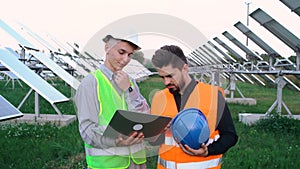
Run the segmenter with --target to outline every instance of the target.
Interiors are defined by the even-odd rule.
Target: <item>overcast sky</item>
[[[247,9],[246,0],[150,0],[68,0],[0,0],[0,18],[4,21],[10,23],[17,21],[23,23],[32,30],[39,34],[49,33],[63,40],[71,43],[75,42],[83,46],[100,30],[107,25],[116,21],[119,19],[133,15],[147,13],[153,13],[164,14],[176,17],[183,20],[197,28],[207,39],[218,44],[211,38],[218,37],[239,53],[243,55],[244,53],[222,35],[223,31],[228,31],[245,45],[246,37],[236,28],[232,25],[240,21],[246,25]],[[291,10],[278,0],[252,0],[249,6],[250,13],[258,8],[262,9],[279,22],[300,38],[300,17],[291,11]],[[272,47],[284,56],[294,55],[294,52],[272,34],[250,17],[249,19],[250,23],[249,28],[258,35]],[[148,44],[143,44],[148,48],[156,48],[172,41],[162,41],[156,42],[154,38],[147,38]],[[7,36],[3,36],[0,31],[0,45],[5,46],[9,40]],[[250,41],[249,48],[261,53],[263,51]],[[186,53],[190,51],[185,50]],[[225,49],[219,46],[221,49]]]

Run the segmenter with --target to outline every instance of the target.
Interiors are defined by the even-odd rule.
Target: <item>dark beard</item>
[[[180,90],[176,90],[173,88],[169,88],[169,92],[172,94],[178,93],[179,91]]]

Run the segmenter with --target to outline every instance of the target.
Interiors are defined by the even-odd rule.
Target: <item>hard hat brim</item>
[[[104,40],[102,41],[106,43],[112,38],[118,40],[124,41],[128,43],[132,46],[135,47],[136,50],[140,50],[142,48],[135,43],[124,38],[116,38],[111,35],[107,35],[101,40]]]

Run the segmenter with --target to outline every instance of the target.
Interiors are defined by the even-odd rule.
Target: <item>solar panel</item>
[[[9,102],[2,96],[0,94],[0,121],[8,120],[13,118],[17,118],[23,116],[23,113],[21,112]]]
[[[270,55],[275,56],[275,57],[280,56],[277,52],[266,43],[260,38],[255,34],[248,28],[243,24],[241,22],[237,22],[237,23],[233,25],[237,28],[248,37],[259,46],[266,52]]]
[[[244,58],[241,56],[226,44],[218,38],[216,37],[212,39],[214,39],[214,40],[227,50],[235,56],[239,58],[240,61],[238,62],[241,62],[241,60],[244,61],[249,61],[245,58]],[[250,74],[250,76],[262,85],[265,86],[265,83],[263,82],[257,77],[253,74]],[[243,65],[239,64],[240,69],[242,69],[242,70],[247,72],[250,71],[246,69]],[[243,78],[244,76],[250,83],[254,83],[252,81],[247,78],[246,78],[247,77],[243,75]]]
[[[213,40],[214,40],[227,50],[233,55],[239,59],[241,61],[248,61],[248,60],[240,55],[232,49],[225,43],[222,41],[217,37],[213,38]]]
[[[59,49],[54,48],[51,44],[46,41],[37,34],[30,30],[28,27],[21,23],[17,23],[20,25],[21,25],[22,29],[26,30],[25,31],[39,42],[49,50],[54,53],[61,54],[58,50]]]
[[[86,61],[80,62],[76,61],[79,59],[73,57],[76,56],[77,56],[68,46],[64,44],[55,37],[49,34],[48,33],[48,37],[58,46],[71,55],[71,58],[69,58],[66,56],[63,58],[61,59],[63,59],[75,69],[82,75],[84,76],[88,75],[90,70],[89,71],[85,70],[88,69],[88,63],[84,62]]]
[[[191,64],[191,66],[199,66],[203,64],[198,60],[197,60],[193,54],[194,53],[190,53],[188,57],[187,57],[189,65]]]
[[[293,50],[295,51],[297,56],[296,61],[296,70],[300,70],[300,39],[291,32],[277,21],[261,9],[259,8],[249,15],[264,27]]]
[[[58,55],[59,58],[69,65],[74,69],[80,74],[85,76],[88,75],[88,72],[86,71],[73,60],[69,57],[64,54],[63,54],[57,49],[47,41],[45,40],[37,34],[32,31],[27,27],[24,24],[20,23],[18,24],[22,26],[22,29],[26,30],[29,35],[30,35],[44,46],[50,51],[55,54]],[[67,50],[66,52],[68,52]]]
[[[8,33],[13,37],[16,39],[18,39],[19,44],[25,48],[30,49],[37,50],[34,46],[25,39],[14,30],[8,25],[0,19],[0,27]]]
[[[214,63],[206,57],[202,52],[197,49],[195,49],[195,51],[198,57],[199,56],[206,64],[208,64],[209,65]]]
[[[255,60],[257,59],[259,60],[263,60],[262,58],[254,53],[248,48],[245,46],[233,36],[228,32],[226,31],[222,33],[225,37],[226,37],[237,46],[247,54],[247,56]],[[261,76],[261,77],[267,81],[269,81],[273,83],[275,82],[274,79],[272,79],[269,75],[265,74]],[[252,69],[256,69],[260,70],[252,64],[254,63],[252,62],[248,62],[250,65],[251,67],[251,71]]]
[[[8,51],[4,48],[0,48],[0,60],[1,64],[2,64],[16,75],[29,86],[43,97],[49,102],[52,104],[59,102],[62,102],[70,100],[67,98],[56,89],[48,83],[37,74],[28,67],[18,60],[12,53]]]
[[[98,59],[97,59],[87,52],[88,51],[82,52],[80,51],[79,47],[76,46],[72,44],[67,42],[67,45],[71,47],[74,51],[79,54],[80,58],[84,60],[85,62],[89,63],[90,67],[91,66],[90,70],[92,71],[96,70],[99,66],[99,64]]]
[[[211,42],[212,41],[208,41],[208,45],[209,44],[220,53],[224,56],[227,61],[232,62],[236,62],[236,60],[229,55],[225,53]]]
[[[215,56],[215,57],[218,61],[219,62],[224,63],[228,63],[228,61],[222,57],[221,57],[214,52],[212,48],[208,47],[207,45],[203,45],[203,47]]]
[[[71,86],[73,88],[76,90],[78,87],[80,83],[79,81],[65,70],[44,54],[39,52],[35,50],[30,50],[29,53],[31,54],[41,62],[58,76]],[[30,48],[32,48],[36,49],[30,42],[25,39],[19,34],[2,21],[1,20],[2,25],[0,25],[3,28],[12,36],[22,45],[20,46],[30,46]]]
[[[233,36],[227,31],[223,32],[222,34],[232,42],[246,53],[248,57],[255,59],[262,60],[264,60],[261,57],[253,52],[245,46]]]
[[[221,67],[225,67],[229,64],[228,61],[221,57],[217,54],[214,52],[212,47],[208,47],[208,46],[204,44],[203,46],[204,47],[200,49],[206,52],[205,53],[211,57],[213,57],[218,63],[217,65],[219,66],[216,66],[220,68],[221,65]],[[229,76],[227,72],[223,72],[219,75],[225,79],[229,78]]]
[[[281,2],[285,4],[288,8],[290,8],[292,12],[295,12],[299,17],[300,15],[300,1],[298,0],[280,0]]]
[[[7,86],[10,81],[12,82],[12,87],[14,90],[14,85],[16,80],[20,86],[23,87],[23,86],[19,80],[19,78],[14,74],[10,71],[1,71],[1,73],[2,73],[8,77],[6,84],[5,83],[4,87]]]
[[[80,83],[78,80],[65,70],[44,54],[39,52],[34,51],[30,51],[31,54],[35,57],[47,67],[51,70],[68,84],[73,88],[76,90],[78,87]]]
[[[149,76],[150,75],[152,75],[152,72],[150,71],[139,62],[137,60],[133,59],[129,62],[131,63],[127,65],[122,69],[127,73],[133,78],[137,80],[139,80]]]
[[[212,60],[213,63],[217,64],[222,63],[213,55],[212,55],[206,51],[206,50],[201,47],[199,47],[200,50],[204,52],[207,56],[210,56],[208,58]]]
[[[265,12],[262,9],[258,8],[258,9],[251,13],[250,16],[254,19],[278,38],[288,46],[295,51],[299,51],[300,41],[300,39],[282,25]]]
[[[233,25],[237,28],[244,34],[260,47],[266,52],[267,52],[270,57],[269,60],[269,64],[271,67],[273,63],[273,59],[276,58],[276,62],[278,60],[280,60],[280,54],[271,47],[264,41],[260,38],[253,32],[243,24],[240,21]],[[291,61],[287,58],[284,60],[289,63],[286,65],[292,67],[292,69],[296,68],[296,65]]]
[[[191,53],[192,58],[191,56],[191,58],[199,64],[202,65],[206,65],[207,63],[203,60],[199,54],[194,51]]]

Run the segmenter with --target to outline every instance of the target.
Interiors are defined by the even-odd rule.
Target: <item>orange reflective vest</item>
[[[218,155],[212,155],[207,157],[193,156],[187,154],[177,145],[172,136],[171,130],[165,133],[165,143],[160,145],[159,151],[157,169],[164,169],[166,168],[171,169],[185,169],[216,168],[220,168],[221,164],[222,154]],[[218,104],[218,87],[198,82],[198,83],[190,95],[184,108],[196,108],[202,111],[205,115],[208,121],[209,126],[210,130],[210,139],[208,144],[210,144],[218,139],[219,135],[216,129],[217,116]],[[167,116],[174,118],[178,112],[175,100],[173,96],[168,89],[164,89],[155,93],[152,100],[151,114]]]

